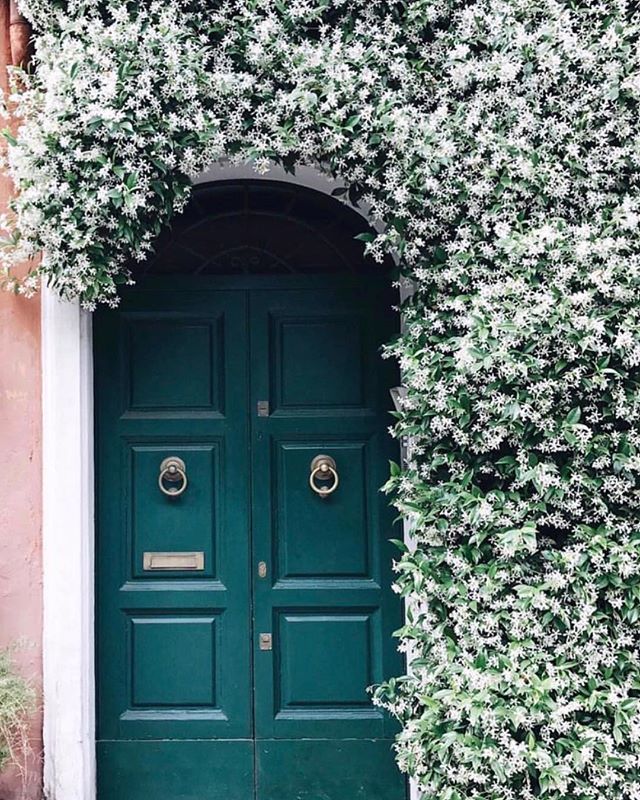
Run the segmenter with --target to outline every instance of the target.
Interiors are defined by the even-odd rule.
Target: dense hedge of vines
[[[88,306],[113,301],[130,258],[144,258],[159,230],[188,199],[191,176],[223,156],[267,170],[270,163],[315,164],[345,183],[349,199],[367,202],[386,230],[367,245],[375,256],[392,249],[418,290],[406,308],[406,333],[387,350],[402,365],[407,391],[396,434],[411,436],[410,465],[389,480],[398,506],[413,528],[416,545],[397,560],[397,587],[407,598],[411,619],[399,635],[411,669],[377,690],[375,699],[401,718],[398,758],[429,800],[526,800],[544,795],[555,800],[640,800],[640,437],[639,433],[640,297],[640,56],[636,4],[622,0],[228,0],[224,2],[81,0],[25,0],[22,5],[36,32],[35,73],[18,76],[13,104],[22,122],[9,147],[10,169],[20,193],[7,224],[6,283],[29,293],[40,277]],[[11,264],[44,251],[43,259],[22,285],[12,277]]]

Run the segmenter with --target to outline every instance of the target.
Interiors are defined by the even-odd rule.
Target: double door
[[[97,543],[98,800],[403,800],[406,790],[392,758],[393,722],[372,703],[367,688],[402,669],[391,633],[401,624],[401,605],[391,592],[392,514],[379,490],[395,452],[387,433],[393,369],[380,358],[380,345],[392,336],[394,323],[387,290],[373,284],[366,288],[336,280],[289,279],[286,289],[276,283],[231,283],[228,289],[173,281],[127,292],[118,310],[98,313],[95,319]]]

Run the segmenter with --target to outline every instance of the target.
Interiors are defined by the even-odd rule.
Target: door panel
[[[154,317],[143,314],[129,317],[126,326],[127,345],[123,354],[127,380],[128,400],[127,411],[174,411],[178,413],[188,410],[222,411],[224,400],[224,319],[222,315],[200,319],[190,316],[179,316],[174,312]]]
[[[398,382],[391,366],[380,359],[379,346],[393,335],[392,299],[387,289],[338,286],[338,280],[314,277],[312,289],[255,288],[239,279],[233,289],[134,289],[126,292],[120,309],[95,315],[97,503],[98,800],[400,800],[406,790],[391,753],[395,728],[386,714],[373,706],[366,688],[402,668],[391,634],[402,622],[400,602],[391,594],[392,514],[379,490],[395,452],[387,433],[390,386]],[[325,499],[309,487],[311,459],[322,453],[336,460],[339,488]],[[189,485],[182,495],[170,498],[159,489],[160,463],[170,455],[183,460]],[[262,649],[260,634],[270,634],[270,649]],[[188,559],[177,569],[175,557]]]
[[[216,614],[205,615],[189,613],[139,614],[130,618],[132,677],[131,697],[133,707],[138,708],[196,708],[216,707],[216,696],[215,665],[217,660],[216,645]]]
[[[195,444],[186,444],[176,441],[168,453],[166,441],[161,444],[139,443],[128,443],[129,482],[132,497],[130,525],[131,535],[131,574],[134,578],[157,583],[170,577],[179,578],[181,573],[173,571],[150,572],[144,565],[144,552],[174,552],[195,551],[204,553],[204,570],[190,574],[191,581],[217,578],[218,550],[222,535],[220,528],[220,505],[224,490],[221,455],[224,449],[223,439]],[[158,490],[159,463],[168,455],[179,456],[187,466],[189,483],[188,490],[179,498],[169,499]]]
[[[316,414],[321,410],[333,410],[341,408],[362,408],[364,404],[364,389],[362,331],[363,321],[359,314],[344,310],[341,314],[330,308],[323,314],[314,306],[312,316],[302,316],[299,309],[293,304],[281,307],[273,306],[269,312],[270,367],[274,401],[274,412],[306,411]]]
[[[247,799],[245,775],[253,775],[253,747],[246,744],[252,737],[252,701],[250,636],[248,423],[244,398],[248,392],[246,362],[247,344],[246,294],[242,292],[143,292],[128,292],[120,309],[96,314],[95,343],[99,535],[97,549],[98,709],[98,767],[101,798],[198,797]],[[234,790],[208,770],[198,770],[198,753],[213,750],[197,740],[238,739],[233,765],[226,772],[239,778]],[[158,486],[160,463],[167,456],[177,456],[185,462],[189,488],[180,497],[167,497]],[[145,553],[201,553],[203,569],[148,570]],[[210,768],[224,760],[216,749]],[[124,777],[135,770],[135,781]]]
[[[251,800],[254,796],[254,765],[253,742],[249,740],[209,740],[135,741],[97,742],[97,758],[99,770],[99,800]]]
[[[343,609],[302,610],[290,611],[278,610],[274,616],[277,626],[276,644],[278,648],[277,693],[276,714],[292,712],[292,719],[298,710],[304,712],[338,707],[344,710],[370,707],[370,702],[366,690],[373,680],[373,661],[376,655],[372,635],[375,624],[375,610],[354,608],[347,611]],[[331,670],[326,668],[329,653]]]
[[[359,578],[370,578],[372,560],[370,530],[367,514],[365,470],[367,457],[365,441],[345,441],[338,443],[327,438],[314,441],[278,441],[275,445],[276,472],[274,478],[274,544],[277,554],[275,577],[279,579],[348,577]],[[322,452],[333,457],[340,466],[340,491],[331,497],[331,502],[308,502],[312,498],[308,481],[310,462],[324,443]],[[342,535],[345,530],[349,531],[349,537]]]
[[[255,630],[272,634],[272,650],[261,650],[257,634],[254,644],[256,728],[259,800],[293,798],[347,800],[360,797],[401,800],[405,786],[393,762],[391,749],[393,730],[386,715],[372,705],[367,688],[400,667],[391,634],[401,623],[399,603],[390,596],[391,514],[379,489],[386,477],[387,458],[393,456],[386,433],[392,372],[380,363],[379,347],[393,335],[389,294],[377,287],[367,290],[264,291],[251,295],[252,378],[251,385],[253,407],[268,399],[271,414],[253,418],[252,446],[254,563],[267,563],[266,577],[254,571]],[[334,458],[340,481],[335,492],[323,499],[309,485],[311,460],[320,453]],[[358,771],[359,759],[369,767]]]
[[[389,740],[325,740],[321,739],[301,740],[272,740],[257,740],[257,767],[258,797],[262,800],[402,800],[407,796],[403,780],[399,773]]]

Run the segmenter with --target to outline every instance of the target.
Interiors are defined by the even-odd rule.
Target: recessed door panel
[[[134,578],[165,580],[170,575],[188,574],[191,579],[217,577],[218,545],[220,534],[219,508],[224,482],[221,472],[224,468],[222,441],[186,444],[177,441],[172,444],[134,444],[130,446],[132,514],[131,522],[132,540],[131,552],[132,558],[131,573]],[[172,497],[159,490],[160,466],[163,460],[171,456],[178,457],[185,463],[188,486],[182,495]],[[194,569],[188,564],[186,570],[167,570],[156,558],[156,564],[148,559],[145,566],[145,554],[158,553],[183,553],[194,552],[202,554],[202,568]],[[175,559],[178,568],[180,559]]]
[[[337,313],[332,309],[317,308],[307,316],[297,316],[293,307],[291,316],[275,312],[270,318],[271,362],[274,410],[311,410],[362,407],[365,401],[365,382],[363,352],[363,319],[357,314]]]
[[[161,615],[137,615],[130,620],[131,649],[131,708],[162,709],[216,708],[216,615],[170,613]]]
[[[292,713],[309,717],[317,713],[336,716],[354,709],[371,708],[371,702],[366,689],[374,680],[371,615],[368,610],[318,609],[307,611],[301,609],[294,612],[283,612],[278,615],[278,637],[276,643],[279,655],[277,696],[278,714]]]
[[[371,576],[371,560],[369,534],[369,508],[371,499],[368,495],[366,468],[366,441],[336,442],[326,436],[315,440],[297,441],[279,441],[275,443],[276,453],[274,544],[277,555],[277,578],[365,578]],[[310,463],[320,451],[334,458],[340,477],[339,491],[326,499],[310,491]],[[377,492],[373,499],[377,503]]]
[[[132,411],[158,411],[205,410],[222,412],[224,381],[224,315],[201,319],[169,313],[141,316],[129,320],[125,330],[127,341],[124,354],[124,363],[127,379],[124,385],[127,397],[126,408]]]

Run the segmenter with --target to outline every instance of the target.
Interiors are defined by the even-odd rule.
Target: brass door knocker
[[[167,496],[173,498],[180,496],[186,490],[188,483],[185,462],[178,457],[171,456],[166,458],[161,462],[158,483],[160,490]]]
[[[311,461],[309,483],[311,489],[323,499],[327,497],[335,491],[339,484],[339,477],[335,460],[330,456],[321,454],[317,456]],[[321,485],[328,481],[332,482],[328,485]]]

